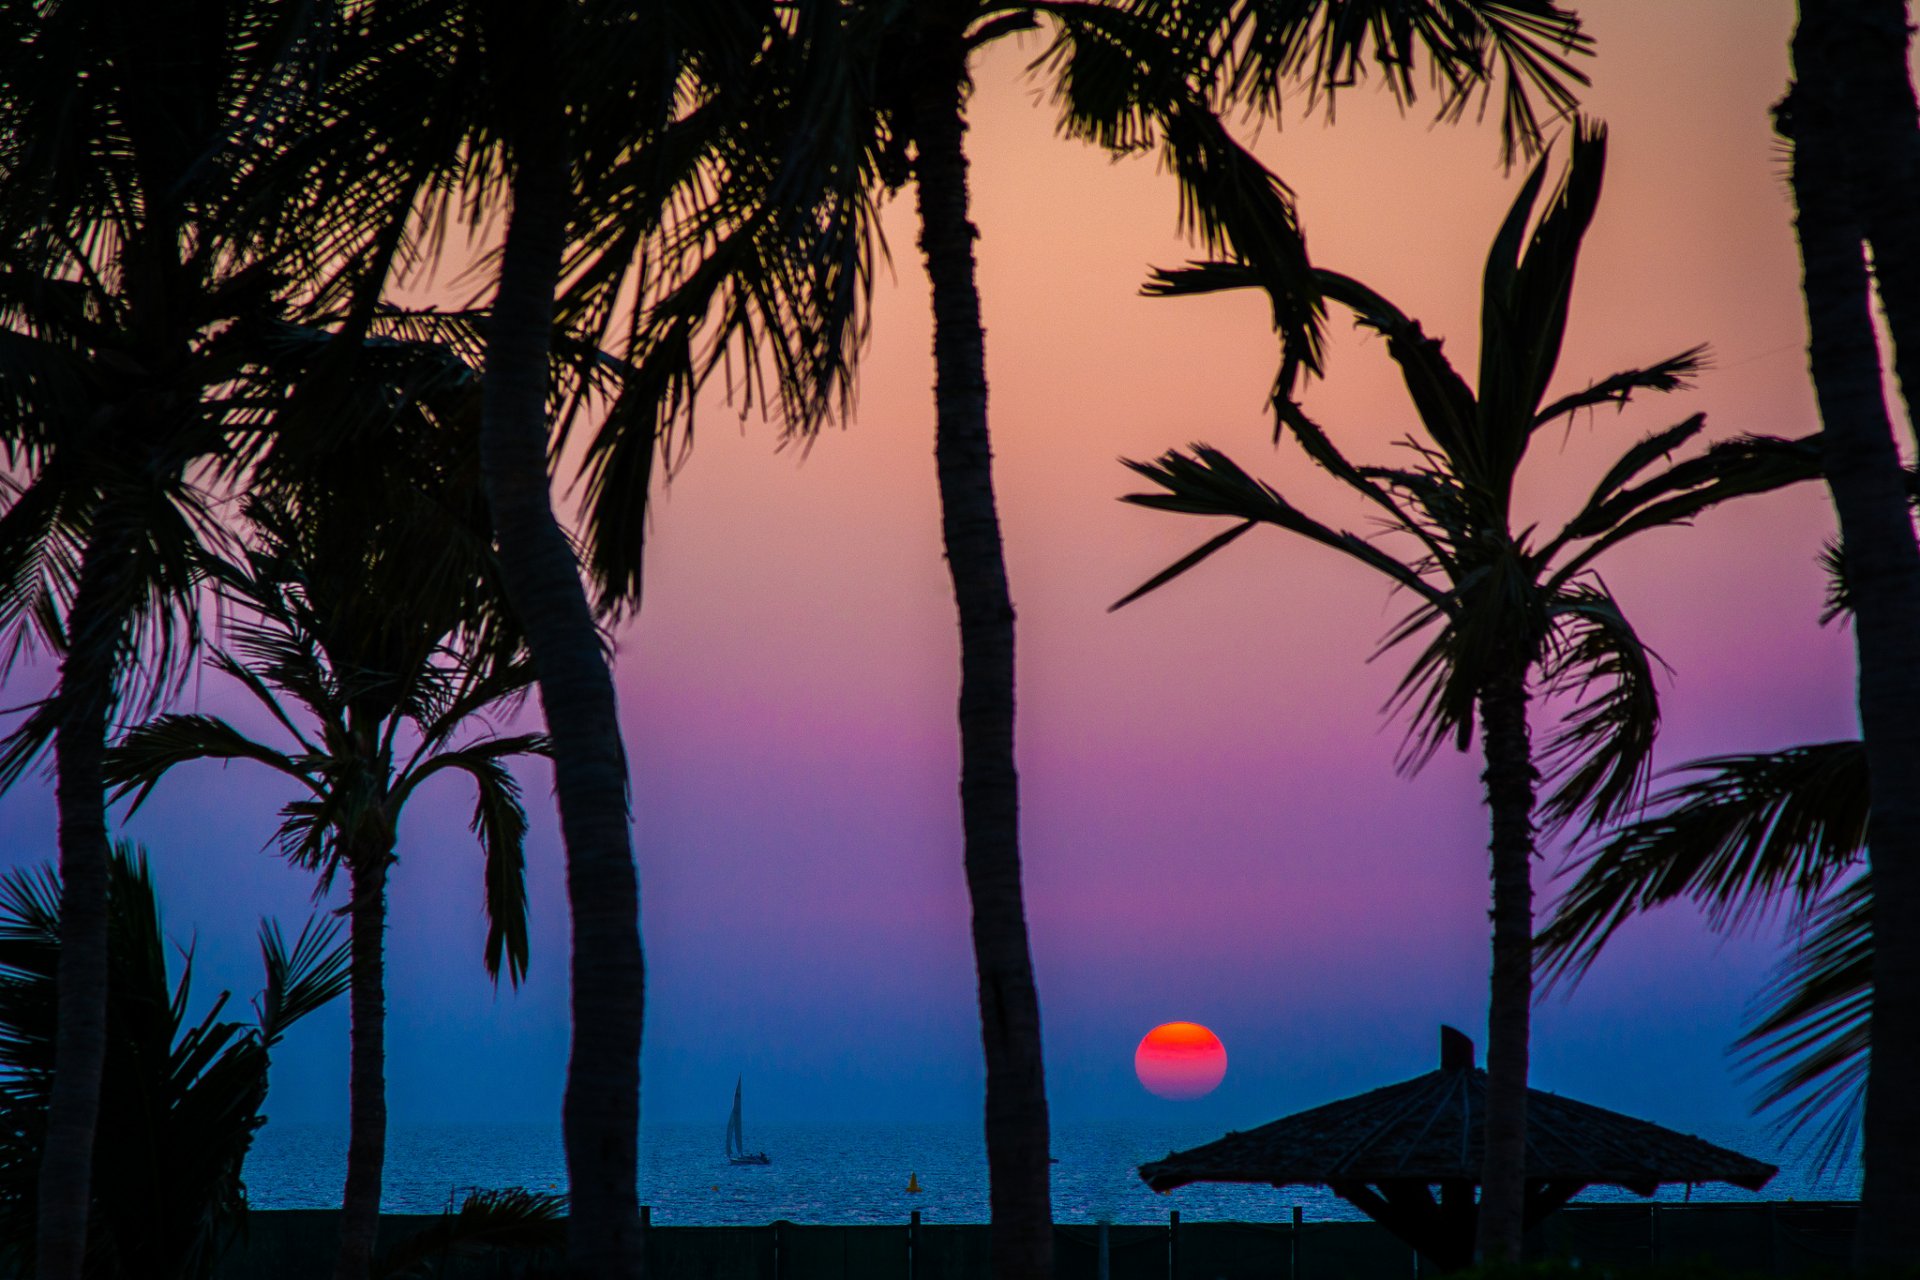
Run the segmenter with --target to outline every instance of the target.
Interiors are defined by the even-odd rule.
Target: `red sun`
[[[1221,1082],[1227,1069],[1227,1055],[1221,1040],[1207,1027],[1191,1022],[1169,1022],[1153,1028],[1140,1042],[1134,1057],[1136,1074],[1145,1088],[1159,1097],[1180,1100],[1196,1099],[1212,1092]]]

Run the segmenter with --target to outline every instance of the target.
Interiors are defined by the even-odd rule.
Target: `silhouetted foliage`
[[[100,1135],[94,1154],[87,1274],[105,1280],[205,1280],[239,1226],[247,1206],[242,1170],[267,1095],[269,1056],[288,1028],[347,989],[347,957],[334,925],[310,921],[290,943],[271,922],[259,931],[266,981],[251,1024],[222,1019],[229,993],[221,993],[196,1021],[191,1012],[192,952],[183,953],[177,979],[170,978],[165,937],[145,854],[122,843],[112,857],[109,905],[109,1048],[102,1086]],[[53,1029],[60,930],[58,878],[51,869],[13,871],[0,879],[0,1259],[25,1269],[32,1265],[37,1188],[53,1064]]]

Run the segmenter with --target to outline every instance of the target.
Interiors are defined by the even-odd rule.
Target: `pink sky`
[[[1147,266],[1183,261],[1171,183],[1148,158],[1119,163],[1057,137],[1045,95],[1021,70],[1038,43],[980,65],[970,133],[1001,507],[1020,627],[1020,748],[1028,893],[1056,1115],[1162,1115],[1182,1105],[1240,1126],[1432,1067],[1439,1021],[1484,1038],[1485,824],[1473,759],[1446,755],[1413,781],[1393,772],[1401,726],[1379,716],[1403,657],[1365,661],[1402,607],[1355,565],[1276,534],[1251,537],[1188,579],[1114,616],[1107,604],[1207,535],[1203,524],[1122,506],[1133,479],[1115,461],[1205,439],[1330,517],[1351,514],[1291,446],[1275,452],[1263,403],[1277,355],[1257,298],[1154,301],[1137,296]],[[966,1116],[976,1107],[979,1073],[955,785],[956,640],[936,521],[926,293],[905,199],[886,217],[895,269],[882,277],[856,418],[807,449],[774,450],[771,428],[714,404],[690,460],[657,507],[644,617],[622,634],[618,673],[633,778],[651,980],[645,1106],[651,1118],[719,1118],[734,1074],[750,1076],[762,1119]],[[1583,7],[1600,49],[1586,106],[1613,129],[1608,187],[1584,260],[1560,379],[1566,388],[1709,341],[1715,362],[1694,392],[1576,425],[1563,452],[1542,449],[1525,500],[1560,512],[1631,439],[1701,410],[1717,434],[1813,430],[1789,206],[1766,110],[1785,85],[1787,0],[1620,1]],[[1814,558],[1833,525],[1822,491],[1755,500],[1617,555],[1604,572],[1638,627],[1671,666],[1663,761],[1851,734],[1850,641],[1814,625],[1823,585]],[[393,892],[394,1118],[555,1114],[564,1055],[564,901],[551,814],[536,813],[534,974],[523,992],[491,994],[480,971],[477,856],[465,846],[466,797],[449,784],[411,819]],[[1298,119],[1260,135],[1259,152],[1296,188],[1315,260],[1364,278],[1413,314],[1470,370],[1482,256],[1521,175],[1501,173],[1492,125],[1435,128],[1366,89],[1341,97],[1338,128]],[[1540,1011],[1535,1083],[1672,1123],[1736,1117],[1746,1096],[1723,1052],[1773,955],[1766,942],[1720,943],[1679,911],[1629,928],[1576,997]],[[262,852],[277,799],[240,767],[182,773],[129,829],[151,842],[174,930],[196,926],[222,983],[248,984],[246,923],[258,910],[303,911],[302,882]],[[1385,354],[1336,319],[1330,375],[1308,406],[1354,453],[1375,457],[1414,423]],[[1131,1052],[1146,1028],[1175,1018],[1206,1022],[1225,1040],[1233,1070],[1203,1103],[1159,1103],[1132,1082]],[[306,1029],[275,1071],[283,1115],[344,1115],[344,1012]],[[0,801],[12,861],[52,850],[50,801],[28,793]],[[231,705],[209,678],[202,705]]]

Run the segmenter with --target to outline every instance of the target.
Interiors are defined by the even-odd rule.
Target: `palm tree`
[[[823,201],[801,208],[771,192],[777,154],[806,136],[805,123],[765,89],[796,42],[768,10],[749,5],[439,2],[380,7],[347,46],[329,110],[336,124],[317,132],[294,169],[341,174],[374,153],[386,177],[327,196],[372,229],[343,250],[345,291],[370,316],[390,274],[427,249],[412,233],[423,200],[431,223],[457,195],[479,222],[503,194],[510,205],[485,332],[485,388],[480,451],[505,592],[524,627],[551,738],[573,922],[573,1041],[563,1119],[571,1190],[568,1255],[575,1274],[630,1277],[641,1271],[637,1184],[639,1061],[645,986],[628,818],[628,781],[607,654],[574,547],[553,511],[548,467],[555,422],[573,423],[587,388],[607,386],[599,341],[625,314],[635,361],[617,365],[614,395],[587,450],[587,560],[605,612],[638,605],[647,494],[664,441],[729,346],[770,356],[778,395],[794,429],[808,429],[832,402],[861,322],[868,229],[859,200],[820,218]],[[552,376],[556,357],[571,368],[571,382]]]
[[[467,774],[477,791],[472,825],[483,850],[489,928],[484,957],[489,976],[519,982],[528,961],[524,858],[527,818],[508,761],[550,751],[543,734],[474,735],[474,719],[514,704],[532,683],[531,670],[498,638],[475,623],[498,606],[475,600],[499,592],[470,444],[472,432],[416,418],[414,431],[390,431],[384,441],[352,440],[327,455],[307,458],[299,493],[258,493],[247,508],[257,539],[244,564],[221,573],[224,594],[241,612],[214,664],[260,701],[292,743],[271,747],[210,714],[166,714],[131,730],[109,753],[105,781],[137,807],[170,768],[195,759],[254,760],[298,783],[303,793],[284,808],[279,847],[292,862],[318,874],[321,894],[345,871],[352,952],[350,1133],[336,1280],[363,1280],[369,1273],[378,1224],[385,1139],[384,1057],[386,889],[402,810],[422,782],[449,769]],[[452,390],[469,405],[478,389],[470,375]]]
[[[121,843],[109,863],[110,1046],[103,1076],[102,1110],[111,1139],[97,1144],[88,1255],[100,1274],[198,1280],[211,1276],[242,1223],[247,1201],[241,1172],[267,1096],[271,1052],[294,1023],[338,996],[348,985],[346,947],[333,944],[336,926],[309,921],[290,946],[275,925],[263,922],[259,939],[267,979],[252,1026],[220,1018],[228,996],[222,993],[196,1024],[187,1020],[192,978],[191,950],[176,982],[169,979],[165,938],[145,852]],[[53,1085],[59,952],[65,944],[57,874],[50,869],[15,871],[0,879],[0,1239],[9,1268],[26,1275],[33,1265],[38,1172]]]
[[[1488,1109],[1477,1249],[1489,1261],[1517,1258],[1522,1228],[1532,932],[1531,867],[1537,830],[1571,821],[1603,822],[1635,803],[1642,789],[1659,714],[1649,655],[1593,566],[1615,544],[1650,529],[1681,523],[1727,498],[1774,488],[1811,474],[1815,454],[1806,443],[1747,437],[1721,443],[1651,474],[1647,470],[1700,435],[1705,419],[1699,414],[1634,444],[1600,480],[1585,505],[1549,538],[1513,524],[1512,493],[1536,431],[1572,414],[1683,386],[1702,363],[1703,348],[1612,375],[1559,399],[1547,396],[1567,323],[1578,251],[1597,206],[1605,160],[1605,129],[1579,122],[1561,183],[1530,232],[1527,225],[1547,174],[1544,158],[1524,183],[1494,242],[1485,271],[1477,390],[1456,371],[1416,321],[1359,281],[1327,270],[1314,273],[1320,292],[1386,338],[1427,436],[1408,442],[1411,462],[1396,466],[1356,465],[1284,390],[1274,396],[1278,420],[1315,462],[1369,503],[1392,533],[1410,541],[1411,559],[1313,519],[1216,450],[1203,446],[1128,466],[1160,488],[1125,499],[1152,508],[1238,522],[1122,599],[1124,604],[1165,584],[1260,524],[1273,524],[1370,566],[1421,603],[1387,639],[1388,646],[1424,639],[1395,698],[1412,722],[1406,762],[1416,768],[1448,741],[1465,751],[1478,721],[1491,828],[1493,957],[1488,1039]],[[1255,275],[1243,264],[1213,263],[1158,273],[1149,291],[1173,297],[1255,284]],[[1527,703],[1540,694],[1574,700],[1543,747],[1533,743]],[[1535,785],[1544,778],[1554,789],[1539,802]]]
[[[260,323],[291,306],[301,283],[276,262],[280,209],[298,184],[264,192],[249,177],[298,124],[318,45],[313,7],[183,0],[161,5],[92,0],[54,6],[10,0],[0,8],[0,431],[7,464],[26,477],[0,516],[0,629],[9,651],[37,631],[61,660],[57,689],[15,732],[0,763],[0,785],[10,784],[51,739],[57,760],[63,928],[57,1058],[38,1202],[39,1275],[74,1280],[80,1275],[106,1030],[109,848],[100,768],[110,719],[126,693],[151,707],[194,625],[175,612],[196,581],[198,543],[218,534],[196,481],[228,474],[262,437],[238,435],[222,390],[252,358]]]
[[[1861,1266],[1899,1266],[1920,1255],[1920,1101],[1910,1086],[1920,1072],[1920,673],[1910,661],[1910,647],[1920,631],[1920,558],[1891,418],[1881,388],[1881,362],[1870,310],[1876,284],[1897,346],[1896,368],[1910,412],[1920,385],[1920,260],[1915,259],[1912,157],[1920,146],[1920,120],[1907,63],[1908,7],[1893,0],[1805,0],[1793,41],[1794,82],[1776,112],[1776,126],[1792,147],[1792,177],[1809,333],[1809,362],[1827,443],[1824,468],[1839,520],[1847,577],[1855,604],[1860,724],[1872,787],[1868,846],[1874,894],[1870,1041],[1874,1048],[1866,1091],[1861,1206],[1854,1261]]]

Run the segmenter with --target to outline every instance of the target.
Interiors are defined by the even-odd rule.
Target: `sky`
[[[1404,725],[1382,714],[1405,657],[1368,658],[1405,606],[1351,561],[1263,529],[1175,585],[1114,615],[1106,605],[1212,532],[1199,522],[1121,505],[1134,481],[1117,461],[1209,441],[1328,519],[1357,518],[1292,445],[1274,448],[1264,402],[1278,354],[1257,298],[1143,299],[1146,269],[1186,260],[1173,184],[1150,156],[1117,161],[1058,136],[1045,89],[1025,73],[1037,41],[981,60],[969,131],[998,488],[1018,623],[1024,881],[1057,1119],[1194,1119],[1240,1128],[1434,1068],[1443,1021],[1484,1042],[1487,954],[1486,824],[1475,757],[1444,753],[1412,779],[1395,772]],[[711,399],[689,457],[655,506],[645,613],[618,633],[617,682],[632,779],[649,982],[642,1104],[647,1120],[723,1123],[739,1075],[755,1121],[962,1120],[978,1115],[982,1083],[956,786],[957,641],[937,528],[928,296],[905,198],[885,218],[893,265],[881,275],[856,412],[806,447],[780,444],[775,427]],[[1709,341],[1714,363],[1689,393],[1595,416],[1542,441],[1520,500],[1543,517],[1567,509],[1630,441],[1700,411],[1715,435],[1815,430],[1785,171],[1766,113],[1787,82],[1788,0],[1621,0],[1580,6],[1599,47],[1585,106],[1612,127],[1607,187],[1583,260],[1557,386],[1565,390]],[[1850,636],[1816,626],[1823,584],[1815,559],[1834,524],[1822,489],[1742,502],[1614,555],[1604,577],[1666,664],[1661,763],[1853,735]],[[466,825],[471,799],[452,778],[434,783],[408,811],[391,891],[388,1075],[393,1122],[556,1119],[567,1051],[563,861],[544,771],[529,768],[532,969],[523,986],[494,990],[483,973],[480,858]],[[1502,171],[1494,119],[1443,127],[1365,87],[1340,97],[1337,125],[1301,116],[1241,132],[1296,191],[1314,260],[1369,281],[1473,367],[1479,270],[1522,173]],[[1534,1085],[1680,1127],[1740,1119],[1754,1091],[1726,1050],[1778,951],[1771,934],[1724,941],[1678,908],[1629,924],[1579,989],[1542,1000],[1533,1036]],[[312,885],[267,848],[285,792],[242,763],[180,769],[121,830],[149,846],[171,936],[194,947],[201,990],[257,991],[254,921],[305,917]],[[1354,455],[1382,461],[1415,424],[1383,349],[1335,319],[1329,372],[1305,403]],[[269,1114],[296,1122],[345,1119],[345,1001],[299,1027],[276,1056]],[[1175,1019],[1205,1023],[1231,1060],[1221,1088],[1196,1102],[1154,1098],[1133,1078],[1133,1049],[1149,1027]],[[55,852],[51,784],[31,778],[0,802],[0,863],[31,864]],[[189,686],[183,704],[259,723],[211,674]],[[1544,903],[1567,851],[1548,847],[1535,876]]]

